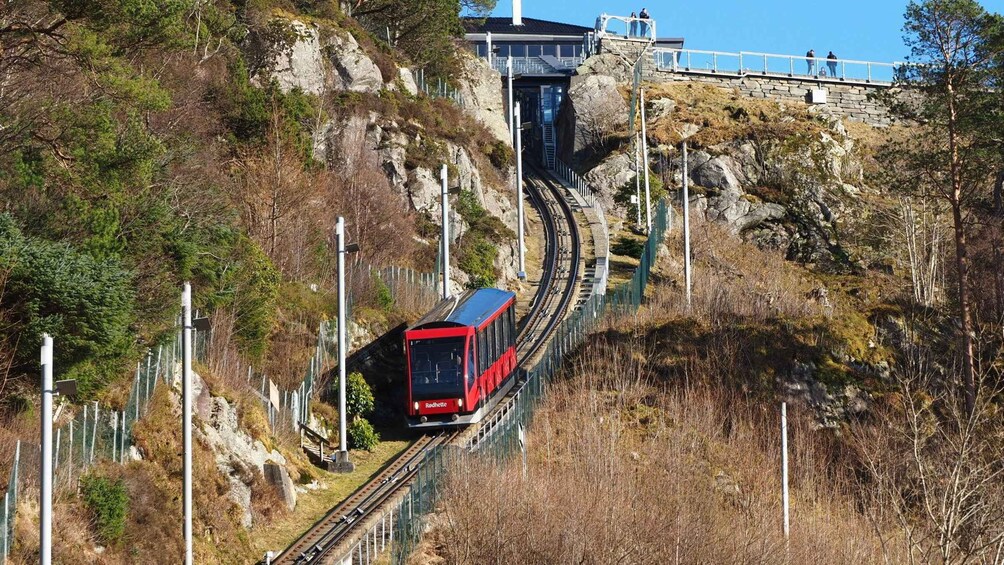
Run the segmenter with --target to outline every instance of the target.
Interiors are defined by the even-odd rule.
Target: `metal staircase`
[[[553,123],[542,124],[543,153],[542,158],[547,169],[551,171],[555,170],[556,148],[556,137]]]

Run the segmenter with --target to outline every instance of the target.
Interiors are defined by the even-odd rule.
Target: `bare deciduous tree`
[[[878,425],[867,424],[856,426],[854,438],[868,476],[864,482],[865,504],[874,518],[884,511],[899,524],[901,534],[894,537],[903,544],[910,563],[987,563],[997,565],[1004,562],[1004,430],[994,399],[1002,390],[989,386],[992,380],[986,379],[976,399],[975,410],[968,411],[961,387],[945,387],[937,381],[934,370],[922,359],[915,357],[897,376],[898,388],[893,404],[881,413]]]

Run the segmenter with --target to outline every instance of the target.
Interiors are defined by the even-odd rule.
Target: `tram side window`
[[[514,330],[511,319],[512,310],[511,307],[505,312],[505,323],[507,330],[506,340],[506,344],[507,348],[512,347],[513,343]]]
[[[488,366],[488,329],[487,327],[478,332],[478,358],[482,360],[479,364],[483,373]]]
[[[471,339],[469,344],[467,365],[468,363],[467,371],[465,374],[465,384],[467,388],[470,388],[474,382],[476,377],[478,374],[475,353],[475,339]]]
[[[515,308],[514,306],[509,309],[510,326],[512,331],[511,343],[514,347],[516,343],[517,331],[515,313]]]
[[[501,356],[503,350],[502,345],[502,339],[501,316],[499,316],[491,323],[495,328],[495,341],[496,355],[495,359],[498,360]]]
[[[503,332],[503,352],[507,352],[509,348],[510,344],[510,336],[511,330],[508,323],[508,309],[501,314],[500,319],[502,324]]]
[[[488,324],[485,328],[485,348],[487,351],[488,356],[488,360],[485,364],[486,367],[490,367],[495,360],[495,348],[492,344],[492,325]]]

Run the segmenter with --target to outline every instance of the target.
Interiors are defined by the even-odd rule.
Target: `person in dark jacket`
[[[815,64],[815,53],[813,49],[811,49],[806,53],[807,73],[810,76],[814,74]]]
[[[637,37],[638,26],[637,15],[635,12],[631,12],[630,17],[631,18],[629,36],[632,37]]]
[[[827,57],[827,65],[829,72],[830,77],[837,77],[837,57],[831,49]]]
[[[638,18],[642,20],[639,24],[639,35],[642,37],[647,37],[649,25],[647,21],[650,19],[649,13],[647,12],[647,8],[643,8],[639,13]]]

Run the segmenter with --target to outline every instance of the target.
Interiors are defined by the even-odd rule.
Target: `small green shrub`
[[[348,377],[346,384],[346,410],[348,414],[353,417],[363,417],[368,415],[374,410],[375,402],[373,393],[369,385],[365,380],[362,374],[358,372],[352,372]]]
[[[394,304],[394,297],[389,287],[379,274],[374,273],[373,278],[377,305],[384,310],[390,310]]]
[[[610,247],[613,254],[631,257],[637,259],[641,257],[644,250],[644,242],[636,239],[625,236],[620,236],[616,242]]]
[[[129,501],[124,482],[120,479],[111,479],[107,477],[91,475],[82,476],[80,485],[82,498],[86,506],[93,516],[99,538],[107,544],[117,544],[124,537]]]
[[[351,449],[364,449],[368,451],[373,451],[380,441],[380,437],[371,424],[364,418],[356,418],[350,423],[348,431],[348,437]]]
[[[464,238],[459,250],[458,266],[471,277],[467,287],[473,289],[491,287],[495,285],[499,275],[494,265],[498,252],[497,248],[484,238],[481,234],[469,232]]]

